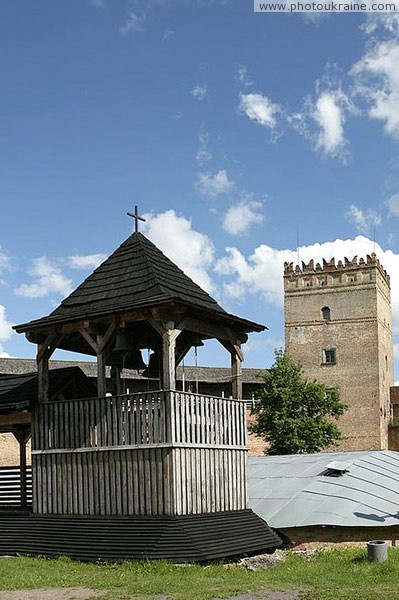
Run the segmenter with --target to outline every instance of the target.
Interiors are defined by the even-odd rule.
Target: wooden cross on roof
[[[138,211],[138,207],[136,204],[134,215],[133,213],[127,212],[127,215],[131,217],[135,220],[135,232],[138,232],[138,222],[139,220],[145,222],[146,220],[140,216],[139,215]]]

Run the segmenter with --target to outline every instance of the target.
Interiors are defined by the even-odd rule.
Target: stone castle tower
[[[342,400],[349,407],[338,423],[345,438],[338,449],[349,450],[388,449],[388,426],[390,419],[390,388],[393,384],[393,358],[392,319],[390,297],[390,279],[374,253],[366,259],[354,257],[352,261],[346,259],[335,264],[335,259],[314,266],[314,261],[294,267],[293,263],[284,263],[285,314],[285,346],[287,354],[295,361],[301,364],[308,379],[316,379],[329,387],[338,386]]]

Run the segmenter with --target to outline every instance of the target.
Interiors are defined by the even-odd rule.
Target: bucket
[[[388,556],[388,545],[386,541],[380,540],[375,540],[367,543],[367,548],[368,560],[371,562],[383,562],[387,560]]]

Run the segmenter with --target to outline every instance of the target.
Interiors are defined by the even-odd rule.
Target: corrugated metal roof
[[[249,457],[249,506],[273,528],[281,528],[320,525],[351,526],[367,527],[399,525],[399,452],[385,450],[377,451],[342,452],[301,455]],[[348,463],[348,472],[338,476],[324,475],[328,466],[333,460]]]

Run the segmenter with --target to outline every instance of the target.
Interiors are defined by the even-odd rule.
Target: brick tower
[[[317,379],[328,387],[339,386],[341,400],[350,407],[338,422],[345,439],[338,449],[349,450],[388,449],[388,426],[390,418],[390,388],[393,384],[393,358],[392,319],[390,297],[390,279],[374,253],[364,258],[334,262],[334,258],[329,262],[323,260],[323,266],[311,260],[308,264],[302,263],[302,268],[286,262],[284,266],[285,315],[285,341],[287,354],[295,361],[301,364],[308,379]]]

